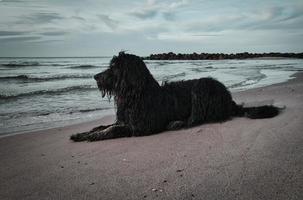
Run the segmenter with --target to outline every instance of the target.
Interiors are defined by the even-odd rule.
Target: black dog
[[[273,117],[279,114],[279,108],[272,106],[266,106],[245,108],[237,104],[233,101],[230,93],[223,84],[218,81],[211,78],[206,78],[166,83],[160,86],[150,73],[142,59],[137,56],[120,52],[118,56],[113,57],[107,70],[94,76],[103,98],[105,95],[114,96],[115,105],[117,109],[116,114],[116,123],[108,126],[102,126],[92,129],[91,131],[72,135],[71,139],[75,141],[94,141],[122,137],[150,135],[156,133],[167,130],[173,130],[210,122],[221,122],[229,119],[234,116],[246,116],[250,118],[268,118]]]

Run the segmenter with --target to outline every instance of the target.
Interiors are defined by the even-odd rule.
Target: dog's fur
[[[120,52],[118,56],[113,57],[107,70],[94,76],[103,98],[106,95],[114,97],[116,108],[116,123],[112,125],[98,127],[88,132],[72,135],[71,139],[75,141],[81,141],[85,140],[92,141],[131,136],[141,136],[153,134],[168,130],[173,130],[210,122],[221,122],[229,119],[234,116],[246,116],[250,118],[267,118],[276,116],[279,112],[279,108],[272,106],[267,106],[244,108],[233,101],[230,93],[223,84],[216,80],[211,78],[203,78],[191,80],[166,83],[160,86],[150,73],[142,59],[137,56]]]

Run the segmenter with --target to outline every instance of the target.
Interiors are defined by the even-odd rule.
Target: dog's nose
[[[101,73],[97,73],[99,74],[94,75],[94,78],[96,81]]]

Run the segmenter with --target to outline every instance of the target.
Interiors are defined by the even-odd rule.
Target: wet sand
[[[261,105],[269,102],[281,107],[286,106],[283,112],[277,117],[270,119],[253,120],[245,118],[238,118],[222,123],[208,124],[184,130],[166,132],[152,136],[125,138],[95,142],[88,142],[74,143],[68,139],[71,134],[88,130],[101,123],[108,124],[114,121],[113,117],[107,117],[91,122],[65,127],[0,138],[0,199],[130,199],[267,199],[303,199],[303,74],[297,74],[296,78],[286,83],[234,93],[233,96],[237,103],[245,102],[249,105]]]

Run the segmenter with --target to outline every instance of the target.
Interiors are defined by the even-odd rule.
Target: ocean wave
[[[146,65],[151,65],[157,67],[167,66],[175,64],[179,64],[180,62],[165,61],[160,61],[162,62],[146,62],[145,61]]]
[[[21,80],[26,80],[30,78],[26,75],[18,75],[16,76],[8,76],[0,77],[0,81],[3,80],[16,80],[14,79]]]
[[[184,72],[180,73],[177,74],[164,76],[162,79],[165,81],[168,81],[172,79],[180,77],[183,77],[187,74]]]
[[[42,90],[29,92],[25,93],[13,94],[5,95],[7,94],[0,94],[0,99],[8,100],[9,99],[13,99],[22,98],[30,96],[45,95],[57,95],[67,93],[72,91],[74,92],[78,92],[92,90],[97,90],[97,87],[90,85],[82,85],[80,86],[75,86],[63,88],[52,90]]]
[[[105,107],[101,108],[99,107],[97,108],[89,108],[85,109],[71,108],[59,110],[41,110],[22,112],[6,112],[0,113],[0,117],[5,117],[5,119],[16,119],[22,117],[24,118],[25,117],[48,116],[52,114],[56,114],[60,113],[67,114],[82,113],[86,113],[90,112],[106,110],[113,109],[113,107]]]
[[[40,63],[35,61],[31,61],[21,62],[14,61],[12,62],[1,64],[1,66],[8,67],[21,67],[36,66],[40,66]]]
[[[99,68],[99,66],[91,65],[81,65],[77,66],[71,66],[66,68],[75,69],[88,69]]]
[[[0,81],[6,81],[11,80],[27,82],[39,82],[55,80],[75,79],[90,78],[92,78],[94,74],[67,74],[65,75],[58,75],[43,77],[34,77],[26,75],[7,76],[0,77]]]
[[[45,64],[45,66],[66,66],[66,64]]]
[[[282,63],[284,64],[280,64],[278,65],[287,66],[292,66],[300,64],[301,63]]]
[[[110,107],[105,107],[103,108],[92,108],[77,110],[71,111],[70,114],[73,113],[79,112],[82,113],[91,112],[95,111],[104,110],[113,109]]]
[[[245,80],[238,83],[232,84],[234,85],[229,86],[229,88],[235,88],[242,87],[255,84],[259,82],[263,79],[267,77],[265,74],[259,73],[257,75],[250,77]]]
[[[19,112],[6,112],[0,113],[0,117],[11,118],[9,119],[15,118],[13,119],[21,117],[36,116],[46,116],[52,113],[53,112],[47,111],[43,111],[43,110],[41,111],[35,111],[21,112],[17,111]],[[54,113],[57,112],[59,111],[54,111]]]
[[[202,68],[189,68],[189,70],[195,72],[199,73],[203,72],[207,72],[208,71]]]

